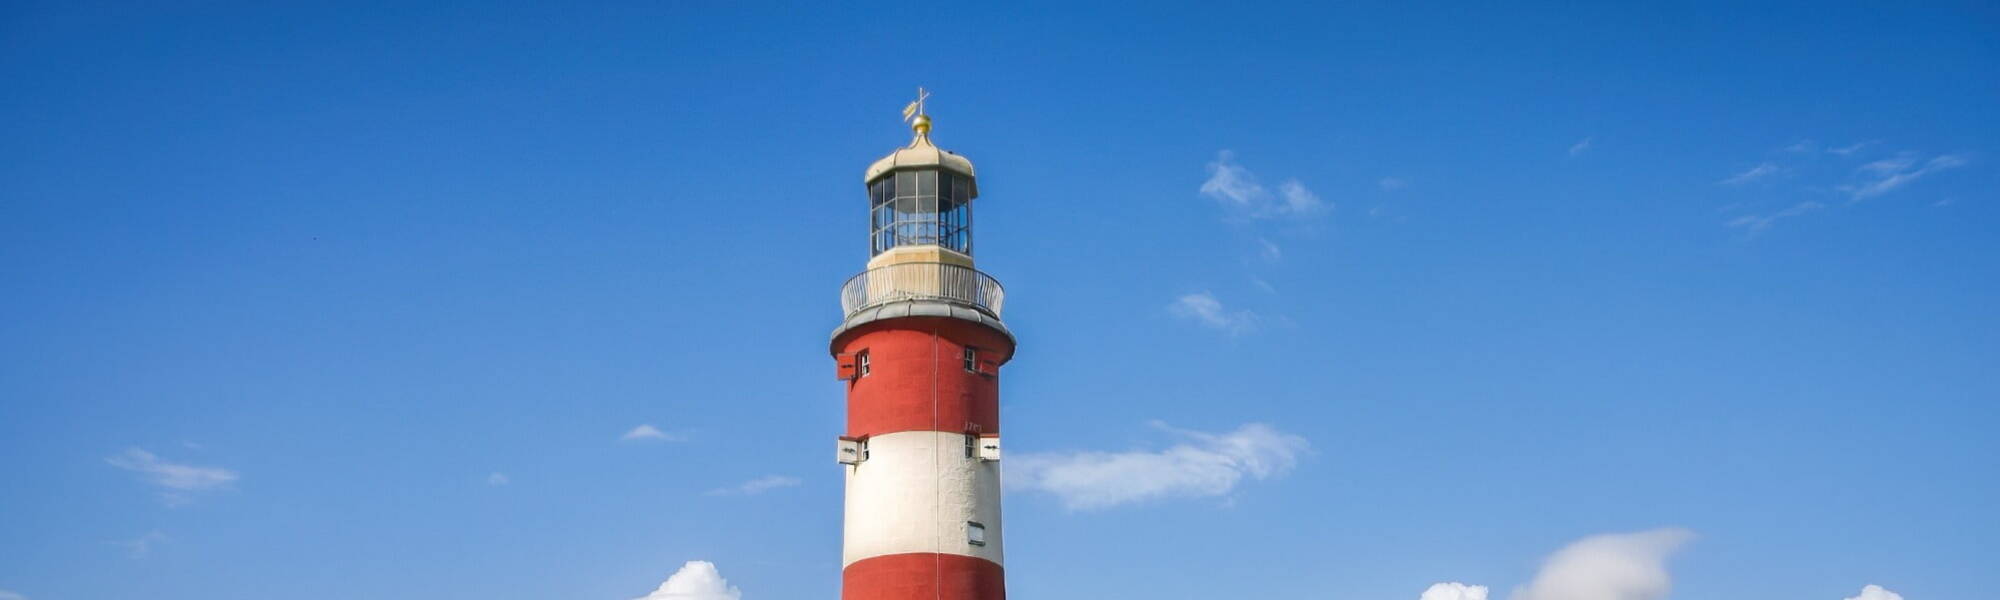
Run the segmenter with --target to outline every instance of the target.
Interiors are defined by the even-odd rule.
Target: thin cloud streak
[[[802,484],[802,480],[795,477],[776,475],[769,475],[747,481],[741,484],[731,487],[710,490],[705,494],[711,496],[750,495],[756,495],[775,489],[797,486]]]
[[[1874,143],[1874,141],[1864,141],[1855,143],[1849,146],[1838,148],[1832,148],[1826,149],[1828,153],[1844,156],[1849,156]]]
[[[1233,336],[1243,335],[1252,332],[1257,328],[1260,318],[1253,312],[1240,310],[1236,311],[1228,310],[1212,293],[1204,291],[1181,296],[1168,306],[1169,312],[1175,316]]]
[[[106,543],[123,548],[127,551],[129,557],[135,559],[143,559],[149,557],[155,544],[165,543],[170,540],[164,533],[154,530],[135,538],[124,540],[114,540]]]
[[[1941,155],[1924,162],[1919,166],[1914,156],[1906,154],[1891,158],[1879,160],[1863,165],[1857,169],[1857,174],[1867,181],[1857,185],[1845,186],[1843,190],[1849,192],[1853,202],[1886,194],[1929,175],[1966,165],[1969,161],[1957,155]]]
[[[1733,186],[1742,185],[1777,173],[1781,170],[1776,164],[1765,162],[1745,171],[1719,181],[1720,184]]]
[[[684,441],[684,436],[665,432],[650,424],[641,424],[628,431],[619,437],[620,441]]]
[[[1181,442],[1164,450],[1112,452],[1093,451],[1030,453],[1010,457],[1008,487],[1054,495],[1068,511],[1089,511],[1152,500],[1179,497],[1195,498],[1228,496],[1245,480],[1262,480],[1283,476],[1296,466],[1298,458],[1311,449],[1307,440],[1260,423],[1247,424],[1231,432],[1216,434],[1176,429],[1157,423],[1153,425],[1180,438]]]
[[[191,502],[194,494],[224,487],[239,479],[239,475],[232,470],[216,467],[197,466],[165,460],[143,449],[134,447],[104,460],[112,466],[137,473],[147,482],[165,489],[161,493],[162,498],[169,506],[178,506]]]
[[[1805,201],[1796,204],[1786,209],[1765,215],[1745,215],[1737,217],[1725,223],[1726,227],[1743,229],[1751,233],[1759,233],[1769,228],[1778,221],[1789,218],[1797,217],[1824,208],[1823,204],[1817,202]]]
[[[1258,238],[1257,240],[1260,256],[1266,260],[1272,262],[1277,262],[1283,259],[1283,251],[1277,244],[1266,238]]]
[[[1577,156],[1589,150],[1592,146],[1594,139],[1594,135],[1581,140],[1569,147],[1567,152],[1569,156]]]

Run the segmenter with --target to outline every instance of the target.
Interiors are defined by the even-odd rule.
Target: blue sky
[[[748,600],[830,597],[839,582],[841,390],[825,351],[840,283],[866,260],[862,167],[909,139],[896,114],[920,84],[934,91],[935,140],[979,164],[978,263],[1008,286],[1007,319],[1022,345],[1006,372],[1008,584],[1018,598],[1475,598],[1483,585],[1494,600],[1560,600],[1611,586],[1624,598],[1928,600],[1985,596],[2000,550],[1999,409],[2000,196],[2000,12],[1980,3],[1516,7],[1161,5],[433,5],[29,4],[0,12],[0,510],[0,598],[636,598],[679,571],[736,586]],[[1141,466],[1096,485],[1064,487],[1045,475],[1111,457]]]

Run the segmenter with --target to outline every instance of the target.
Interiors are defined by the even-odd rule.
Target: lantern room
[[[919,115],[913,128],[916,134],[911,144],[875,162],[865,171],[864,180],[869,198],[869,253],[871,266],[916,261],[970,265],[973,250],[972,201],[979,195],[972,163],[962,156],[937,148],[929,138],[930,123],[927,115]]]

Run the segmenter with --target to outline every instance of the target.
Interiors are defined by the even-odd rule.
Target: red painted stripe
[[[843,571],[842,600],[1001,600],[1005,598],[1003,566],[984,559],[952,554],[911,553],[873,557],[850,564]]]
[[[998,375],[966,371],[962,351],[971,346],[981,362],[1005,363],[1015,350],[1010,340],[992,329],[971,322],[948,318],[914,317],[880,321],[846,332],[835,346],[839,354],[869,353],[869,374],[849,381],[847,437],[863,437],[903,431],[927,431],[999,433]]]

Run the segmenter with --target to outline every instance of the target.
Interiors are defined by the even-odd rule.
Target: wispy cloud
[[[655,591],[634,600],[740,600],[741,594],[739,589],[731,585],[722,577],[714,564],[706,561],[689,561],[664,581]]]
[[[1827,148],[1828,153],[1844,156],[1849,156],[1876,142],[1874,141],[1864,141],[1855,143],[1848,146],[1836,148]]]
[[[142,559],[148,557],[156,544],[167,542],[169,538],[163,533],[157,530],[153,530],[132,539],[114,540],[106,543],[125,549],[130,557],[136,559]]]
[[[1396,191],[1407,187],[1408,183],[1405,179],[1397,177],[1384,177],[1378,181],[1378,187],[1384,191]]]
[[[1069,510],[1103,509],[1125,504],[1170,497],[1221,497],[1232,493],[1245,478],[1261,480],[1284,475],[1294,467],[1300,455],[1310,450],[1307,440],[1260,423],[1247,424],[1231,432],[1216,434],[1175,429],[1157,423],[1153,424],[1179,438],[1181,442],[1163,450],[1114,452],[1090,451],[1017,454],[1009,458],[1008,486],[1052,494]]]
[[[510,477],[504,473],[498,472],[493,472],[486,477],[486,484],[493,486],[501,486],[508,485],[511,481]]]
[[[1276,262],[1282,260],[1283,256],[1283,251],[1278,245],[1267,238],[1258,238],[1256,241],[1258,245],[1259,255],[1267,261]]]
[[[1831,146],[1823,146],[1810,139],[1803,139],[1783,148],[1785,152],[1800,154],[1813,154],[1823,151],[1828,154],[1843,156],[1850,156],[1869,146],[1878,142],[1874,140],[1857,142],[1844,146],[1835,147]]]
[[[29,600],[26,596],[19,593],[7,590],[0,590],[0,600]]]
[[[1257,176],[1248,169],[1236,163],[1233,151],[1219,151],[1216,160],[1207,165],[1209,176],[1198,190],[1200,194],[1219,203],[1236,215],[1253,219],[1302,218],[1318,215],[1330,209],[1331,205],[1296,179],[1288,179],[1280,183],[1275,193],[1261,184]]]
[[[1182,295],[1167,307],[1169,312],[1176,316],[1231,335],[1242,335],[1255,330],[1259,322],[1259,318],[1255,313],[1244,310],[1232,311],[1227,309],[1209,291]]]
[[[1894,157],[1876,160],[1862,165],[1857,168],[1857,172],[1869,174],[1876,176],[1885,176],[1907,170],[1916,164],[1916,159],[1913,154],[1905,153]]]
[[[1274,294],[1279,294],[1278,290],[1271,284],[1267,281],[1254,275],[1249,278],[1252,285],[1267,293]]]
[[[795,477],[776,475],[769,475],[753,479],[732,487],[719,488],[707,491],[705,495],[716,496],[743,495],[756,495],[774,489],[797,486],[803,483],[801,479]]]
[[[1901,595],[1877,585],[1870,584],[1865,586],[1859,595],[1848,598],[1844,600],[1904,600]]]
[[[169,506],[183,505],[192,501],[194,494],[224,487],[240,478],[236,472],[224,468],[196,466],[165,460],[143,449],[135,447],[105,459],[107,463],[115,467],[138,473],[143,480],[162,488],[161,497]]]
[[[1569,156],[1577,156],[1588,151],[1592,146],[1594,140],[1594,136],[1590,136],[1582,139],[1569,147],[1567,152]]]
[[[650,424],[641,424],[621,435],[619,439],[626,442],[639,441],[684,441],[686,437],[680,434],[665,432]]]
[[[1800,216],[1825,207],[1819,202],[1804,201],[1783,210],[1767,214],[1761,214],[1741,215],[1724,223],[1726,227],[1739,228],[1754,234],[1764,231],[1780,220]]]
[[[1840,189],[1849,193],[1854,202],[1885,194],[1914,182],[1926,176],[1965,165],[1968,161],[1960,156],[1947,154],[1934,157],[1926,161],[1919,161],[1913,154],[1905,153],[1895,157],[1874,161],[1863,165],[1857,169],[1856,174],[1861,183],[1845,186]]]
[[[1581,539],[1551,555],[1531,582],[1511,596],[1511,600],[1657,600],[1666,596],[1672,586],[1665,560],[1694,536],[1685,529],[1667,528],[1631,533],[1598,535]]]
[[[1278,214],[1299,216],[1316,214],[1323,211],[1327,205],[1320,197],[1295,179],[1288,179],[1279,185],[1279,194],[1283,202]]]
[[[1453,582],[1435,583],[1421,595],[1419,600],[1487,600],[1489,591],[1487,587]]]
[[[1781,168],[1771,162],[1765,162],[1740,173],[1721,180],[1719,184],[1735,186],[1752,182],[1780,172]]]

